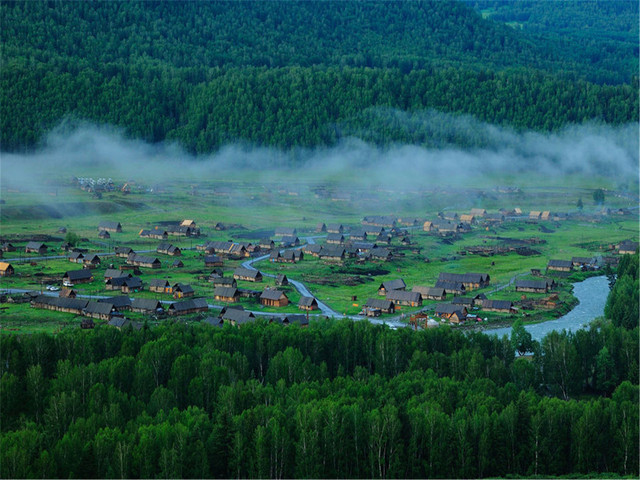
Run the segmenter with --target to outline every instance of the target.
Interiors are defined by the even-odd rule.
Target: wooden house
[[[221,328],[224,326],[224,322],[221,318],[217,317],[208,317],[203,320],[202,321],[201,323]]]
[[[175,259],[172,264],[171,267],[174,268],[182,268],[184,267],[184,263],[179,259]]]
[[[365,216],[362,220],[362,225],[373,226],[377,226],[381,227],[390,228],[396,226],[396,219],[391,216]]]
[[[119,330],[130,327],[136,330],[140,330],[142,328],[142,324],[130,320],[123,317],[114,317],[106,324],[110,326],[118,329]]]
[[[118,313],[113,304],[105,302],[89,301],[86,306],[83,310],[83,315],[96,319],[107,321],[111,320],[112,316],[117,315]]]
[[[390,314],[394,313],[395,309],[394,303],[389,300],[373,298],[369,298],[365,304],[361,313],[362,314],[371,317],[379,316],[382,313]]]
[[[182,227],[188,227],[192,229],[198,228],[197,227],[196,223],[194,220],[188,219],[184,219],[186,220],[182,220],[179,225]]]
[[[25,249],[25,253],[34,253],[42,255],[43,254],[47,253],[48,247],[47,245],[41,242],[40,242],[31,241],[26,244]]]
[[[112,304],[117,311],[121,312],[131,310],[132,300],[128,296],[120,295],[119,296],[109,297],[97,300],[100,302],[104,302]]]
[[[276,276],[275,282],[276,286],[285,286],[289,285],[289,281],[286,275],[282,274],[280,274]]]
[[[388,261],[392,260],[393,256],[393,254],[388,249],[384,248],[374,248],[369,252],[370,254],[370,258],[373,260],[384,261]]]
[[[209,276],[209,282],[213,283],[214,288],[217,287],[230,287],[237,288],[237,282],[235,278],[229,277],[213,276]]]
[[[462,295],[466,292],[466,288],[463,283],[459,282],[438,280],[436,283],[435,287],[443,289],[447,295]]]
[[[149,281],[149,291],[159,293],[164,293],[173,294],[173,288],[171,284],[165,279],[154,278]]]
[[[143,298],[136,298],[132,300],[131,307],[131,311],[140,313],[149,314],[163,313],[164,311],[162,304],[159,300]]]
[[[303,259],[303,254],[301,250],[287,250],[280,255],[280,262],[285,263],[296,263]]]
[[[477,223],[476,218],[474,215],[464,214],[460,216],[460,222],[470,225],[474,225]]]
[[[396,305],[400,305],[413,307],[417,307],[422,305],[422,299],[420,293],[416,292],[410,292],[402,290],[390,290],[386,295],[386,299],[393,302]]]
[[[529,214],[529,220],[538,220],[541,218],[542,212],[540,211],[530,211]]]
[[[459,305],[450,304],[444,303],[446,304],[437,304],[434,311],[434,315],[444,319],[448,320],[452,323],[459,323],[465,320],[468,314],[466,307]]]
[[[474,217],[483,217],[488,214],[487,213],[486,209],[476,208],[472,208],[470,212],[470,215]],[[460,218],[462,219],[462,215]]]
[[[316,225],[316,230],[315,228],[316,233],[323,233],[327,231],[327,227],[325,223],[324,223],[321,222]]]
[[[177,283],[172,287],[173,293],[173,297],[177,299],[178,298],[182,298],[193,297],[195,294],[195,292],[191,285],[187,284]]]
[[[283,307],[289,305],[289,300],[286,294],[280,290],[270,289],[265,289],[262,293],[259,298],[260,304],[265,306],[276,307]]]
[[[637,242],[626,240],[628,241],[621,242],[618,246],[617,248],[620,255],[628,254],[632,255],[635,254],[639,247],[639,242]]]
[[[300,301],[299,299],[298,307],[300,310],[311,311],[319,309],[319,306],[316,299],[313,297],[301,296]]]
[[[82,315],[84,309],[87,305],[89,301],[84,299],[70,298],[51,297],[44,295],[37,295],[32,301],[32,306],[35,308],[39,308],[68,313],[72,313],[78,315]]]
[[[378,248],[378,245],[376,243],[366,242],[354,242],[351,246],[358,254],[371,252],[373,250]]]
[[[508,313],[515,313],[513,306],[511,301],[503,300],[491,300],[487,299],[482,302],[482,310],[487,311],[493,312]]]
[[[62,288],[59,292],[59,297],[64,298],[75,298],[77,297],[77,293],[75,290],[68,288]]]
[[[326,240],[326,244],[340,245],[344,244],[345,240],[345,237],[340,233],[328,233]]]
[[[0,262],[0,276],[6,277],[7,276],[11,276],[15,274],[15,270],[13,266],[9,263],[5,262]]]
[[[206,255],[204,258],[204,263],[206,267],[222,267],[224,263],[223,259],[216,255]]]
[[[399,278],[400,279],[396,279],[389,281],[383,282],[379,287],[378,291],[378,295],[386,296],[390,291],[398,290],[405,291],[406,285],[403,279]]]
[[[101,263],[101,259],[98,255],[94,254],[94,255],[87,256],[82,259],[82,264],[89,268],[94,268],[98,267]]]
[[[270,251],[274,249],[275,247],[275,242],[272,240],[268,238],[264,238],[259,241],[258,244],[261,250]]]
[[[105,270],[104,277],[105,281],[112,278],[119,277],[131,277],[132,275],[131,273],[117,269],[108,268]]]
[[[139,231],[139,236],[142,238],[148,238],[164,240],[168,239],[168,234],[166,230],[160,229],[156,229],[148,230],[144,229]]]
[[[69,271],[65,272],[63,276],[63,283],[66,287],[72,284],[77,284],[88,283],[93,280],[93,275],[90,269],[84,269],[80,270]]]
[[[457,282],[462,283],[467,291],[470,290],[488,287],[490,283],[490,278],[489,274],[483,273],[470,273],[458,274],[456,273],[440,272],[438,281],[451,282]]]
[[[320,250],[319,257],[322,260],[326,262],[340,262],[345,261],[346,251],[343,247],[337,246],[332,246],[330,247],[324,247]]]
[[[188,226],[174,225],[169,225],[164,228],[167,234],[171,236],[175,236],[194,237],[199,236],[199,230]]]
[[[98,234],[98,238],[103,239],[111,239],[110,234],[109,232],[105,230],[101,230]]]
[[[98,230],[101,231],[119,233],[123,232],[122,231],[122,227],[120,223],[119,222],[107,221],[101,221],[98,226]]]
[[[301,314],[289,314],[281,319],[281,323],[286,326],[289,325],[297,325],[302,328],[306,328],[309,324],[309,320],[307,315]]]
[[[130,247],[126,247],[123,246],[119,247],[115,247],[115,254],[117,257],[124,258],[128,258],[129,254],[136,253]]]
[[[363,229],[364,229],[364,233],[368,236],[377,238],[377,237],[386,232],[385,228],[380,226],[366,225],[365,225]]]
[[[222,321],[229,323],[234,326],[240,326],[243,324],[255,321],[255,317],[253,313],[238,309],[228,308],[222,316]]]
[[[16,247],[10,243],[9,242],[5,242],[1,244],[0,250],[3,252],[12,252],[16,251]]]
[[[329,224],[326,229],[327,233],[332,234],[340,234],[344,233],[344,226],[341,224]]]
[[[433,222],[428,220],[423,223],[423,231],[427,232],[431,232],[435,230],[435,226],[434,226]]]
[[[350,240],[354,242],[366,242],[368,237],[366,231],[363,229],[358,229],[351,232],[350,236]]]
[[[307,244],[303,247],[302,248],[302,252],[306,255],[310,255],[314,257],[319,257],[320,253],[322,249],[322,245],[316,244]]]
[[[233,274],[233,278],[237,280],[242,280],[252,282],[261,282],[263,278],[262,274],[258,270],[243,268],[245,267],[237,267]]]
[[[149,257],[136,254],[131,254],[127,259],[127,263],[130,265],[150,268],[157,269],[161,268],[161,264],[160,260],[156,257]]]
[[[540,220],[547,221],[548,221],[552,218],[551,213],[550,211],[542,211],[540,215]]]
[[[572,266],[575,267],[580,268],[591,267],[595,265],[595,259],[592,257],[572,257],[571,262],[572,262]]]
[[[71,253],[68,258],[68,261],[72,263],[83,263],[84,258],[84,254],[80,252],[71,252]]]
[[[275,229],[275,231],[274,236],[282,238],[285,237],[293,237],[297,236],[298,232],[296,228],[286,227],[279,227]]]
[[[164,242],[160,244],[159,244],[156,250],[157,253],[164,254],[172,256],[181,256],[182,254],[180,248],[169,243],[164,243]]]
[[[547,293],[549,289],[549,283],[545,280],[534,280],[516,279],[515,286],[516,293],[517,292],[542,293]]]
[[[205,298],[194,298],[184,301],[171,303],[166,311],[170,315],[187,315],[196,313],[207,312],[209,307]]]
[[[419,292],[423,300],[446,300],[446,293],[444,288],[429,287],[423,286],[414,286],[412,289],[413,292]]]
[[[551,271],[568,272],[572,271],[573,265],[570,260],[561,260],[553,259],[548,262],[547,266],[547,270]]]
[[[214,290],[214,300],[229,303],[234,303],[238,302],[239,298],[239,293],[237,288],[233,287],[217,286]]]
[[[284,248],[298,247],[300,245],[300,241],[298,237],[296,236],[283,236],[281,242],[281,246]]]

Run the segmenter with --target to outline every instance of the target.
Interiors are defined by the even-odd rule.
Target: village
[[[54,315],[66,314],[63,324],[89,329],[103,323],[117,328],[178,319],[222,326],[226,323],[237,326],[263,318],[271,322],[307,326],[311,320],[329,317],[367,318],[423,328],[491,322],[510,322],[519,317],[539,321],[557,316],[571,306],[571,281],[613,270],[622,254],[635,252],[639,243],[623,230],[611,237],[603,227],[594,238],[581,239],[580,245],[562,249],[575,255],[555,254],[553,233],[567,231],[578,222],[592,225],[622,221],[634,224],[634,212],[624,207],[588,213],[514,209],[471,208],[465,212],[441,211],[428,216],[364,215],[357,224],[304,217],[299,226],[279,225],[251,230],[232,222],[158,219],[153,223],[112,218],[76,228],[83,236],[77,237],[68,226],[60,226],[53,232],[2,236],[0,274],[3,308],[9,314],[13,308],[44,310]],[[117,188],[111,179],[92,182],[86,179],[77,181],[83,191],[110,193],[131,199],[131,182]],[[520,194],[519,190],[507,190],[506,195]],[[336,202],[330,193],[325,201]],[[5,320],[3,330],[10,328]]]

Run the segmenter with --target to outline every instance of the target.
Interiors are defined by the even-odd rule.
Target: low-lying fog
[[[500,178],[525,172],[530,172],[556,179],[560,176],[604,176],[627,185],[636,185],[638,180],[638,124],[630,124],[616,127],[592,124],[568,127],[556,133],[521,132],[480,122],[468,116],[455,116],[426,111],[422,116],[411,115],[411,122],[430,132],[439,148],[428,148],[412,145],[396,145],[380,148],[354,138],[345,139],[336,146],[287,152],[271,148],[229,145],[210,155],[194,157],[175,144],[148,144],[125,136],[121,130],[88,124],[60,125],[45,138],[42,147],[32,154],[2,153],[1,172],[2,187],[31,189],[47,179],[77,176],[105,176],[121,181],[132,178],[147,184],[165,183],[177,179],[200,181],[224,179],[230,173],[236,178],[244,172],[251,176],[249,180],[281,183],[293,179],[317,183],[330,182],[343,187],[354,180],[379,185],[424,188],[435,183],[454,185],[467,179],[490,177],[492,185],[499,184]],[[468,143],[484,145],[476,148],[461,148],[450,144],[446,139],[462,136],[478,141]],[[401,121],[403,112],[394,112]]]

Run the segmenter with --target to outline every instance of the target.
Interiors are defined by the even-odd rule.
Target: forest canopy
[[[211,152],[225,144],[238,141],[283,148],[333,145],[345,136],[355,136],[377,144],[400,142],[428,145],[428,138],[370,114],[381,108],[413,113],[431,109],[473,115],[483,121],[526,129],[553,131],[567,124],[594,121],[619,124],[638,121],[637,73],[638,51],[626,51],[628,32],[603,59],[580,58],[575,49],[535,37],[494,20],[485,20],[466,3],[448,2],[7,2],[1,3],[3,64],[0,74],[0,138],[3,150],[28,150],[34,148],[46,133],[65,119],[85,120],[122,127],[131,136],[152,142],[177,141],[193,153]],[[609,13],[617,18],[637,17],[637,8]],[[633,28],[619,21],[614,28],[623,32]]]

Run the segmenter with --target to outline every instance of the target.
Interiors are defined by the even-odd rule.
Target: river
[[[592,320],[604,314],[604,308],[609,291],[608,280],[606,276],[598,276],[589,278],[581,282],[574,284],[574,288],[573,295],[581,302],[567,314],[557,319],[535,324],[525,325],[525,329],[531,333],[533,339],[539,341],[546,335],[554,330],[560,330],[574,331],[582,328]],[[511,327],[505,327],[485,331],[486,334],[495,334],[499,336],[511,335]]]

